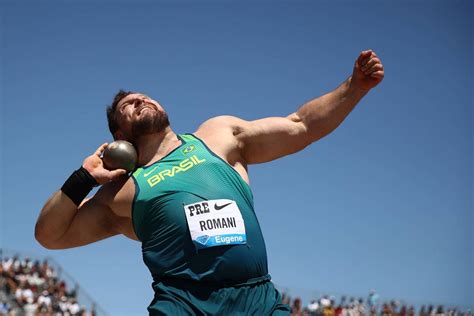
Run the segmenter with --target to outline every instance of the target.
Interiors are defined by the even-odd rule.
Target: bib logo
[[[195,147],[194,145],[190,145],[188,146],[181,151],[185,154],[191,153],[190,152],[194,151]]]
[[[200,237],[196,238],[196,241],[204,245],[206,244],[210,237],[211,236],[205,235],[201,235],[203,236],[198,236]]]
[[[186,171],[193,167],[206,161],[205,159],[200,160],[196,155],[194,155],[187,159],[182,160],[178,165],[168,169],[163,170],[152,176],[146,182],[152,187],[164,180],[168,177],[174,177],[177,173]]]

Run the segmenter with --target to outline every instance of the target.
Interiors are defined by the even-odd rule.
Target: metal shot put
[[[154,297],[147,309],[150,315],[290,315],[289,306],[282,303],[280,293],[275,289],[268,271],[266,248],[254,207],[247,169],[249,165],[267,162],[298,152],[335,130],[365,95],[384,79],[384,70],[381,61],[372,50],[360,52],[355,62],[351,75],[335,90],[307,102],[286,117],[270,117],[249,122],[233,116],[217,116],[206,121],[193,133],[176,134],[171,127],[165,110],[158,102],[145,94],[120,90],[106,110],[110,132],[116,141],[128,141],[132,146],[102,144],[92,155],[86,157],[79,169],[73,172],[63,185],[45,204],[36,223],[35,238],[47,249],[61,249],[82,246],[120,234],[142,243],[142,258],[152,274]],[[133,146],[137,151],[136,170],[131,161]],[[93,196],[85,198],[96,185],[102,185]]]
[[[136,151],[132,144],[128,142],[123,140],[111,142],[105,149],[102,158],[105,168],[109,170],[124,169],[130,172],[135,170],[138,156]]]

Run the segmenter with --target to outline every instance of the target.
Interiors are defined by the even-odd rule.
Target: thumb
[[[113,179],[115,179],[119,177],[128,173],[127,170],[123,169],[115,169],[117,170],[110,171],[110,177]]]

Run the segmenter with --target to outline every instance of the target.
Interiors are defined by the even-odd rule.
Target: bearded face
[[[170,124],[167,113],[164,110],[156,101],[142,94],[130,94],[123,99],[118,103],[116,111],[117,117],[120,127],[120,131],[124,138],[133,143],[135,143],[140,137],[151,134],[163,132]]]
[[[136,116],[137,118],[131,122],[131,137],[135,140],[142,136],[161,132],[170,125],[167,113],[158,111],[156,108],[151,107],[148,105],[143,105],[137,108],[138,113]]]

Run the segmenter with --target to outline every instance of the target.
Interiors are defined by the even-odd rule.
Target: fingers
[[[376,53],[371,50],[366,50],[368,51],[362,51],[359,56],[356,63],[358,67],[362,69],[363,71],[365,66],[366,69],[378,62],[380,63],[380,60],[376,54]]]
[[[371,74],[370,76],[374,78],[383,78],[384,76],[384,71],[382,70],[378,70],[380,71],[376,71],[372,73]]]
[[[375,57],[372,57],[368,59],[366,63],[362,65],[361,69],[364,73],[367,70],[372,69],[370,68],[376,65],[379,64],[381,65],[381,62],[379,58]]]
[[[108,143],[105,143],[103,144],[96,150],[94,154],[100,157],[103,152],[108,145]]]
[[[381,63],[377,63],[370,67],[370,68],[363,71],[365,75],[370,75],[375,72],[379,71],[383,71],[383,65]]]
[[[373,88],[379,84],[383,80],[384,76],[384,67],[381,61],[378,57],[376,53],[371,50],[361,51],[355,63],[353,72],[352,81],[354,85],[362,90],[367,91]]]
[[[373,52],[374,56],[376,54],[371,50],[365,50],[367,51],[362,51],[359,56],[356,62],[359,66],[362,66],[365,60],[365,62],[366,62]]]
[[[383,69],[384,71],[383,65],[380,60],[375,53],[374,51],[369,50],[367,51],[362,51],[358,59],[358,65],[361,71],[367,76],[369,75],[376,78],[383,77]]]

